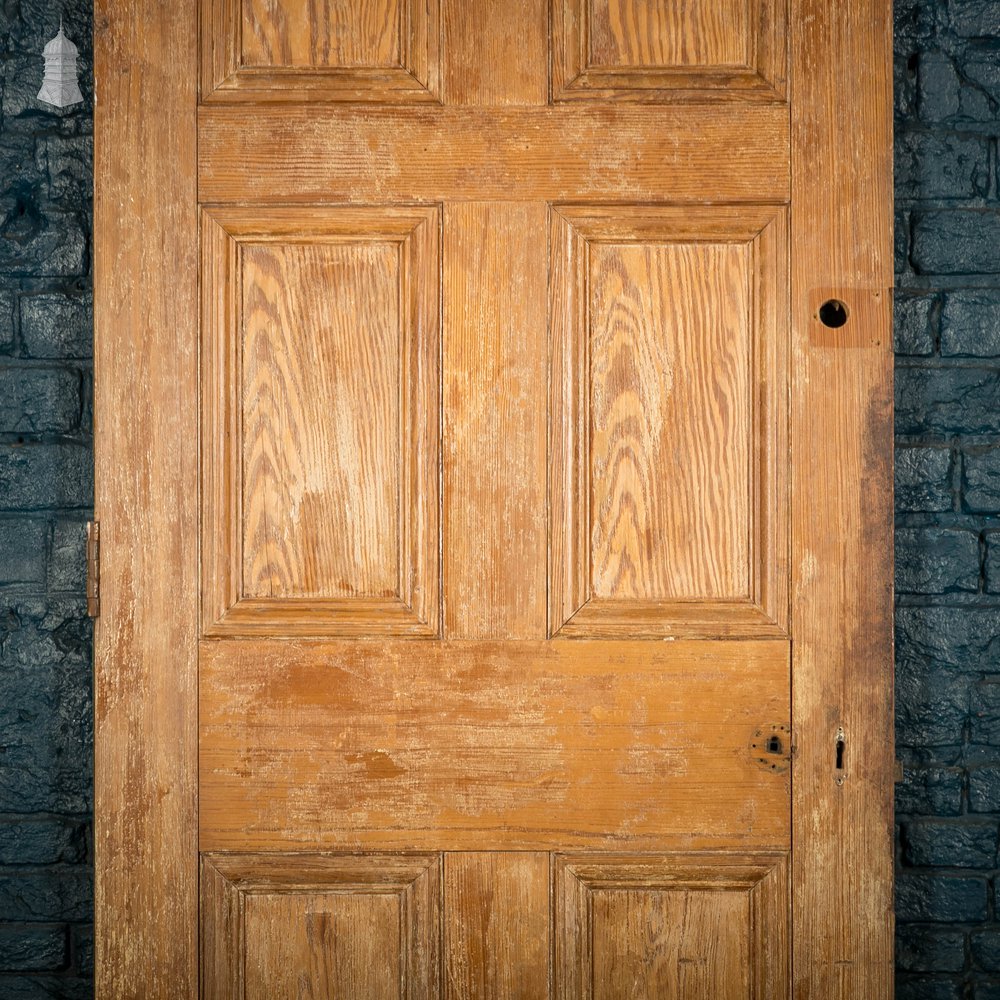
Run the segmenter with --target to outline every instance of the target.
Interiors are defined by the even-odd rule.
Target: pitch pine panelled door
[[[97,515],[101,522],[102,610],[97,625],[97,984],[100,997],[536,1000],[887,998],[891,995],[890,738],[890,9],[882,0],[277,0],[97,0]]]

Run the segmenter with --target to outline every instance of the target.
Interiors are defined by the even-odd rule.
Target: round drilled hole
[[[848,310],[845,304],[841,301],[837,299],[830,299],[823,303],[820,307],[818,315],[820,320],[826,327],[834,329],[842,327],[846,324],[848,317]]]

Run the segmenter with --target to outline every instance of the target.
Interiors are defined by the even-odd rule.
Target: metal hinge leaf
[[[86,546],[87,574],[86,579],[87,613],[90,618],[98,618],[100,614],[100,523],[96,521],[88,521],[86,528],[87,541]]]

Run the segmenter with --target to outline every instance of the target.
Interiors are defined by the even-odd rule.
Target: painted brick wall
[[[906,778],[897,788],[897,974],[898,1000],[1000,1000],[1000,865],[997,857],[1000,816],[1000,212],[997,141],[1000,130],[1000,0],[896,0],[896,273],[897,740]]]
[[[997,139],[1000,128],[1000,0],[897,0],[897,432],[898,743],[907,778],[898,789],[898,1000],[1000,1000],[1000,870],[997,859],[1000,818],[1000,210]],[[90,412],[90,9],[85,0],[63,2],[67,31],[81,48],[86,104],[62,113],[37,106],[41,47],[54,30],[58,5],[31,0],[0,0],[0,998],[89,997],[92,956],[90,849],[91,770],[90,633],[83,609],[83,525],[91,503]]]
[[[92,802],[91,641],[83,594],[84,525],[92,504],[91,397],[92,314],[90,289],[91,173],[90,3],[85,1],[0,0],[0,997],[6,1000],[92,996]],[[67,33],[80,47],[85,104],[59,112],[37,104],[43,44],[55,33],[62,12]]]

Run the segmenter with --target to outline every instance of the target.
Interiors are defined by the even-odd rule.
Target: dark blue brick
[[[64,433],[71,431],[78,425],[81,410],[80,389],[80,377],[76,372],[62,368],[40,368],[21,365],[0,365],[0,432],[17,433],[51,432]]]
[[[39,205],[24,193],[0,197],[0,272],[18,276],[63,277],[83,274],[86,261],[86,235],[77,214]]]
[[[1000,928],[982,931],[977,931],[970,936],[970,941],[973,958],[978,967],[988,971],[1000,971]]]
[[[979,980],[975,982],[972,988],[972,996],[973,1000],[1000,1000],[1000,981]]]
[[[924,121],[931,122],[942,121],[959,114],[961,101],[961,82],[957,71],[951,59],[942,52],[925,52],[919,56],[918,85],[918,103],[920,116]]]
[[[0,509],[11,511],[50,508],[89,508],[93,501],[93,461],[90,449],[80,444],[64,443],[28,443],[24,445],[0,445]]]
[[[969,773],[969,807],[974,812],[1000,813],[1000,765],[986,765],[972,768]]]
[[[92,919],[92,881],[89,866],[75,865],[37,870],[0,870],[0,915],[9,921],[40,922],[87,920]]]
[[[959,877],[943,875],[905,874],[898,877],[896,884],[896,914],[899,921],[976,922],[985,920],[987,916],[987,881],[983,878]]]
[[[919,273],[947,275],[952,274],[1000,274],[1000,213],[995,210],[941,210],[918,213],[914,216],[911,260]]]
[[[14,330],[15,299],[12,292],[0,290],[0,353],[8,353],[13,344]]]
[[[896,1000],[963,1000],[964,992],[962,984],[951,977],[945,978],[938,976],[917,976],[903,975],[897,977],[895,994]]]
[[[89,293],[70,296],[51,293],[23,296],[20,300],[21,336],[25,351],[31,357],[40,359],[71,358],[89,358],[92,354],[92,297]]]
[[[975,684],[971,691],[971,739],[973,743],[1000,747],[1000,683],[990,681]]]
[[[902,593],[935,594],[963,591],[975,592],[978,588],[980,573],[979,537],[972,531],[928,527],[930,528],[899,528],[895,534],[895,569],[896,591]]]
[[[926,434],[949,435],[964,433],[983,434],[1000,433],[1000,368],[958,366],[950,367],[919,367],[897,366],[895,391],[896,403],[896,433],[916,435]]]
[[[41,819],[26,817],[10,817],[0,820],[0,865],[45,865],[60,862],[79,862],[84,860],[86,849],[83,827],[77,822],[55,819]]]
[[[939,310],[939,302],[936,296],[901,295],[896,297],[894,305],[894,350],[898,355],[921,356],[929,356],[934,352],[936,337],[936,315]]]
[[[986,545],[986,551],[984,571],[985,575],[985,589],[990,594],[1000,593],[1000,532],[991,531],[984,534]]]
[[[961,811],[961,799],[963,779],[962,768],[943,766],[908,766],[904,768],[903,780],[895,784],[895,806],[897,814],[941,816],[957,816]]]
[[[90,194],[92,175],[93,146],[91,137],[87,135],[62,136],[51,135],[40,137],[36,146],[36,163],[38,171],[47,181],[47,196],[54,201],[66,200],[68,204],[77,205],[86,201]]]
[[[944,133],[903,131],[895,136],[895,193],[897,198],[935,198],[940,199],[982,197],[988,193],[990,178],[988,141],[981,138]]]
[[[73,931],[72,944],[73,963],[78,971],[83,974],[92,974],[94,970],[94,928],[90,926],[76,926]]]
[[[970,678],[960,675],[932,673],[923,664],[900,660],[896,665],[896,735],[899,745],[924,748],[952,746],[961,742],[969,714]]]
[[[52,971],[61,969],[66,965],[67,951],[67,936],[65,926],[32,927],[28,926],[0,926],[0,971]]]
[[[941,316],[941,355],[984,357],[1000,357],[1000,289],[950,292],[945,296]]]
[[[72,592],[78,594],[84,592],[86,583],[86,529],[84,520],[57,520],[54,525],[50,558],[48,569],[48,588],[50,592]]]
[[[897,510],[915,512],[942,512],[952,510],[954,504],[952,486],[952,452],[947,448],[915,447],[899,447],[895,453],[895,502]]]
[[[897,967],[902,970],[916,972],[961,972],[965,962],[965,937],[962,932],[943,928],[930,928],[904,924],[897,928],[896,947]]]
[[[93,1000],[93,984],[90,978],[43,975],[18,975],[0,978],[0,996],[5,1000]]]
[[[955,34],[966,37],[986,37],[1000,35],[1000,4],[995,0],[949,0],[948,8],[950,25]],[[931,6],[924,0],[923,6]]]
[[[896,616],[896,633],[897,655],[901,667],[909,665],[920,673],[942,677],[947,672],[965,672],[976,674],[997,669],[1000,664],[1000,608],[970,607],[959,611],[951,607],[899,607]]]
[[[1000,512],[1000,447],[987,449],[967,449],[963,457],[963,473],[962,496],[964,507],[971,511],[987,513]]]
[[[950,820],[923,819],[906,823],[905,829],[903,859],[906,864],[915,867],[928,867],[939,866],[961,868],[992,869],[997,863],[998,824],[990,821]]]
[[[9,518],[0,520],[0,586],[13,586],[29,590],[39,589],[45,578],[45,552],[49,529],[47,521],[35,518]]]

